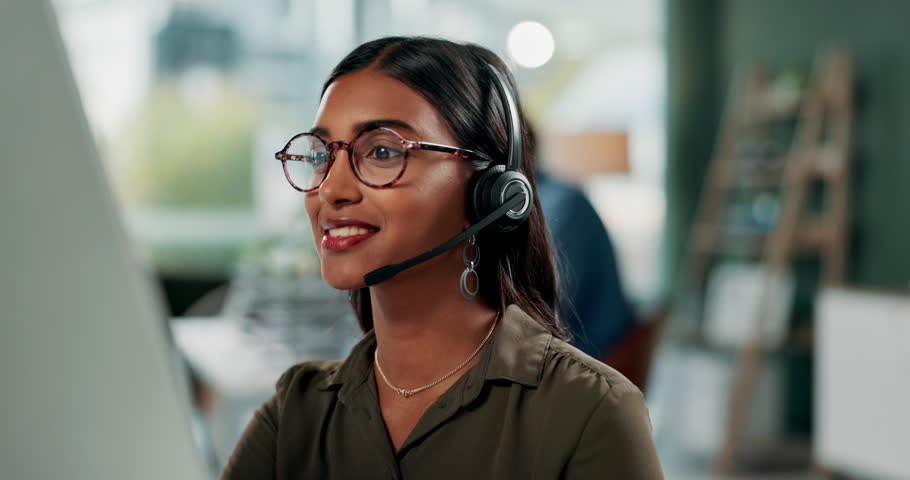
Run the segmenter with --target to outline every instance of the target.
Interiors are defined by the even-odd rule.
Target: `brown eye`
[[[403,152],[399,150],[394,149],[388,146],[381,145],[377,145],[372,148],[367,154],[367,158],[374,160],[387,160],[402,156]]]

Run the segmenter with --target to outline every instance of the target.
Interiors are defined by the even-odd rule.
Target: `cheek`
[[[318,221],[319,205],[319,199],[317,194],[306,194],[304,205],[309,219],[312,232],[312,236],[318,253],[322,257],[321,247],[322,229],[319,225]]]
[[[442,198],[439,204],[444,210],[444,218],[450,222],[457,223],[464,227],[470,224],[468,217],[467,208],[468,183],[472,173],[470,166],[463,161],[457,161],[453,163],[451,171],[440,182],[438,190]]]
[[[408,245],[408,250],[427,249],[441,243],[462,230],[467,221],[465,206],[466,181],[455,162],[447,163],[443,165],[437,165],[430,171],[421,174],[420,181],[401,191],[398,200],[393,202],[394,208],[389,210],[389,222],[402,246]]]

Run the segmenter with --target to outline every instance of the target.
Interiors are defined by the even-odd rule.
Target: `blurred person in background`
[[[535,175],[538,195],[548,227],[554,242],[554,248],[557,252],[561,298],[560,313],[571,333],[573,344],[592,357],[601,358],[615,347],[621,338],[632,330],[635,324],[634,314],[628,303],[623,289],[614,247],[606,228],[592,204],[581,190],[557,178],[540,168],[536,168]],[[532,127],[529,131],[532,141],[536,146],[538,136]]]
[[[488,227],[450,250],[368,286],[365,277],[383,267],[398,264],[460,235],[476,222],[472,191],[485,183],[484,176],[509,158],[508,102],[498,80],[514,93],[514,83],[503,62],[486,48],[436,39],[389,37],[362,44],[341,61],[326,81],[313,129],[294,137],[277,156],[292,186],[303,192],[320,258],[323,278],[331,287],[352,291],[351,304],[366,335],[343,361],[309,361],[291,367],[277,381],[275,394],[257,410],[232,454],[221,478],[567,478],[662,479],[642,393],[621,374],[568,344],[560,318],[554,258],[539,199],[524,189],[504,203],[525,197],[519,212],[528,216],[505,231]],[[535,189],[532,148],[524,116],[515,111],[522,127],[520,169],[531,192]]]

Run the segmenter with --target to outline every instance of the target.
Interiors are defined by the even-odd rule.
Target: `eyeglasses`
[[[486,155],[471,150],[425,142],[409,141],[393,130],[385,127],[378,127],[361,132],[350,142],[339,141],[327,143],[315,134],[303,133],[294,136],[280,152],[275,153],[275,158],[281,161],[287,179],[294,189],[304,192],[311,192],[317,190],[325,180],[332,165],[338,150],[347,150],[355,176],[366,186],[379,189],[390,187],[402,177],[407,166],[408,152],[414,148],[453,154],[466,159],[477,159],[491,161]]]

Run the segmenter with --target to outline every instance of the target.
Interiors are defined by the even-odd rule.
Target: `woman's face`
[[[318,190],[306,194],[305,203],[322,266],[323,279],[337,290],[364,287],[363,276],[374,269],[405,260],[432,248],[460,232],[469,224],[465,210],[465,192],[471,169],[469,162],[450,154],[414,149],[409,151],[406,171],[394,185],[385,189],[372,188],[360,182],[353,172],[348,152],[339,150],[326,178]],[[327,142],[350,141],[370,123],[393,121],[391,128],[408,140],[458,146],[437,112],[422,96],[406,85],[373,69],[367,69],[337,78],[324,93],[312,130]],[[366,235],[360,230],[345,225],[365,227]]]

